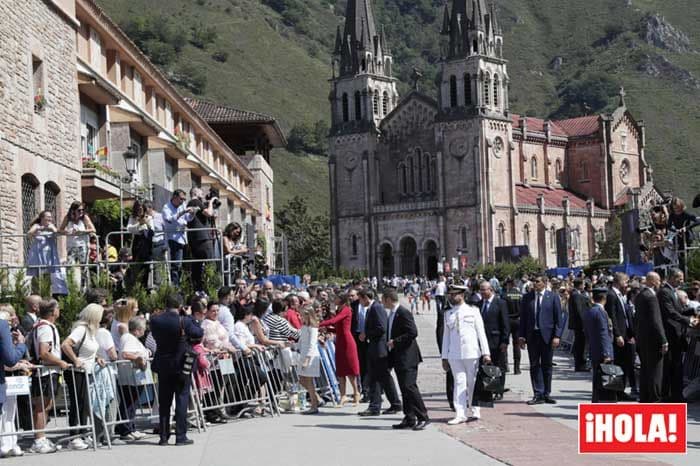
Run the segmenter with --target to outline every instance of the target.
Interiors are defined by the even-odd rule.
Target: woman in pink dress
[[[340,294],[335,299],[335,303],[337,311],[335,316],[320,323],[318,327],[327,327],[334,326],[336,331],[335,352],[336,374],[340,384],[341,405],[345,404],[346,382],[346,377],[350,379],[350,383],[353,389],[353,401],[357,405],[360,400],[357,378],[360,372],[360,368],[357,349],[351,330],[352,312],[347,294]]]

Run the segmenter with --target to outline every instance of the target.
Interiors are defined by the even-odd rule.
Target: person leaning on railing
[[[59,228],[59,232],[67,235],[66,245],[67,249],[67,262],[69,265],[86,264],[88,256],[88,243],[89,235],[96,232],[93,222],[85,211],[84,203],[75,200],[71,205]],[[76,271],[75,277],[76,283],[80,283],[82,275],[82,271]]]
[[[131,317],[128,323],[129,332],[121,336],[121,350],[119,354],[121,359],[129,361],[133,364],[134,368],[143,370],[147,369],[150,353],[141,342],[139,339],[143,337],[146,329],[146,321],[142,316]],[[118,424],[115,430],[120,436],[122,441],[133,441],[142,439],[145,434],[136,430],[134,422],[138,401],[141,395],[141,387],[123,384],[123,381],[120,381],[119,393],[120,397],[119,411],[121,420],[129,422]]]
[[[141,202],[136,200],[132,209],[132,215],[128,218],[127,231],[132,234],[131,250],[133,257],[133,261],[137,263],[132,265],[134,278],[140,282],[147,280],[150,266],[140,263],[150,262],[152,258],[152,249],[154,234],[154,218],[147,213],[148,207],[153,208],[149,201]]]
[[[102,306],[95,304],[89,304],[81,311],[78,321],[74,324],[72,332],[63,342],[61,346],[63,352],[73,365],[74,369],[64,372],[64,378],[68,388],[69,404],[68,417],[70,426],[86,426],[89,414],[89,399],[90,393],[88,388],[94,381],[94,374],[96,363],[104,367],[105,361],[97,359],[99,344],[96,338],[104,310]],[[70,436],[77,436],[69,444],[72,449],[81,450],[87,449],[89,446],[81,436],[86,434],[85,429],[71,429]]]
[[[6,434],[15,432],[15,417],[17,413],[17,396],[6,396],[5,372],[14,372],[18,371],[23,375],[27,375],[33,367],[28,361],[22,359],[26,351],[23,336],[19,330],[18,320],[14,309],[11,305],[3,304],[0,308],[0,360],[3,369],[0,373],[0,409],[2,413],[0,417],[0,434]],[[0,457],[22,456],[23,452],[17,442],[17,435],[2,435],[0,439]]]
[[[31,243],[27,255],[27,263],[28,267],[27,276],[36,277],[41,277],[42,275],[49,274],[51,278],[52,292],[58,294],[67,294],[67,287],[63,271],[60,267],[61,263],[59,258],[56,234],[58,230],[53,222],[53,214],[49,211],[43,211],[38,216],[31,224],[28,233],[28,239]]]
[[[117,370],[113,362],[118,361],[118,355],[110,329],[113,319],[113,310],[105,309],[100,323],[100,327],[95,334],[99,346],[97,357],[109,363],[103,367],[97,365],[95,373],[93,404],[93,410],[95,418],[95,426],[96,440],[104,445],[108,444],[108,436],[110,445],[118,445],[124,442],[114,436],[114,427],[107,424],[116,420],[117,406],[116,380]]]
[[[59,303],[54,299],[41,302],[39,312],[39,319],[32,329],[28,337],[31,341],[28,349],[31,362],[38,365],[49,366],[37,369],[33,374],[31,383],[32,409],[35,434],[35,440],[31,448],[33,453],[51,453],[56,451],[57,447],[48,439],[43,431],[46,427],[49,414],[58,391],[58,384],[59,370],[66,370],[70,365],[61,359],[60,336],[55,324],[60,315]]]

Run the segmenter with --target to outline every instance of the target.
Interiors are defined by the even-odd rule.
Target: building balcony
[[[121,183],[119,174],[108,166],[102,164],[95,160],[83,158],[83,163],[81,180],[82,192],[82,197],[85,202],[92,202],[96,200],[119,198],[120,194]]]
[[[411,211],[434,210],[439,209],[439,202],[435,200],[433,201],[427,201],[405,202],[390,204],[375,205],[371,211],[375,214],[382,214],[404,212]]]

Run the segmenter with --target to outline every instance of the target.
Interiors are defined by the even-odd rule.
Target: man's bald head
[[[660,287],[661,283],[661,279],[659,274],[655,272],[649,272],[646,276],[646,284],[647,286],[652,288],[657,289]]]

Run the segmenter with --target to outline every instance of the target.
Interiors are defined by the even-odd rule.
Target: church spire
[[[344,30],[344,37],[348,44],[343,44],[344,49],[349,47],[350,53],[342,53],[341,58],[341,76],[371,71],[372,66],[367,66],[377,59],[382,59],[383,57],[367,56],[377,54],[380,48],[383,54],[388,54],[388,49],[383,34],[378,36],[374,15],[371,4],[371,0],[347,0]]]

